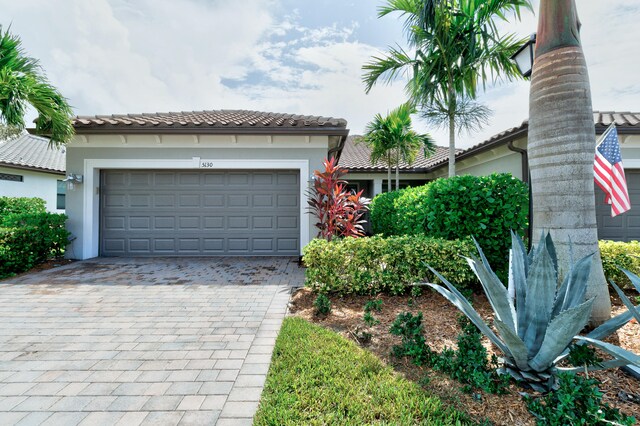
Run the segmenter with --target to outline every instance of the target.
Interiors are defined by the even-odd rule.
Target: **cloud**
[[[375,5],[361,5],[329,0],[325,3],[302,7],[284,0],[103,0],[68,0],[56,2],[44,0],[0,0],[0,25],[12,24],[12,31],[20,35],[29,54],[40,59],[51,80],[70,100],[79,114],[99,114],[229,108],[250,109],[341,117],[348,120],[352,133],[360,133],[376,113],[385,113],[405,101],[404,81],[399,80],[390,85],[378,85],[367,95],[361,81],[362,65],[388,46],[403,42],[401,17],[393,16],[375,20]],[[594,109],[637,110],[640,87],[637,77],[636,48],[638,33],[636,22],[640,16],[638,0],[611,0],[607,2],[577,2],[582,22],[582,39],[590,73]],[[489,85],[479,99],[495,110],[490,126],[472,135],[460,135],[457,147],[470,146],[510,127],[519,125],[528,115],[528,82]],[[524,37],[536,30],[537,18],[529,12],[523,14],[521,22],[512,21],[499,25],[506,31],[513,31]],[[433,131],[417,118],[414,124],[419,131],[430,131],[439,144],[447,145],[447,131]]]

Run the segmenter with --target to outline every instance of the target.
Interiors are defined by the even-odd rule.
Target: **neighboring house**
[[[67,252],[71,256],[82,259],[98,256],[157,256],[256,255],[297,256],[315,234],[314,220],[307,212],[306,196],[313,170],[321,168],[323,160],[341,150],[348,134],[344,119],[248,111],[218,110],[208,111],[77,117],[74,122],[77,135],[67,146],[67,172],[83,180],[67,193],[68,228],[76,238]]]
[[[37,197],[46,200],[47,211],[63,213],[65,209],[65,199],[66,185],[63,180],[65,175],[65,148],[53,148],[49,146],[49,139],[28,134],[23,134],[15,138],[0,142],[0,196],[19,197]]]
[[[612,122],[616,122],[632,207],[630,211],[612,219],[610,215],[610,206],[604,203],[604,193],[596,186],[596,211],[600,239],[627,240],[640,240],[640,113],[622,112],[594,112],[596,136],[601,135]],[[525,121],[520,126],[509,129],[495,135],[483,142],[464,150],[459,150],[456,156],[456,174],[486,175],[496,172],[509,172],[528,183],[527,138],[529,122]],[[366,162],[367,153],[360,144],[354,144],[351,137],[345,147],[339,164],[350,169],[347,179],[358,183],[362,187],[370,187],[372,197],[387,188],[381,184],[386,178],[386,169],[379,165],[373,166]],[[426,181],[448,176],[448,158],[444,147],[424,163],[417,163],[413,168],[403,168],[400,180],[409,183],[411,179]]]

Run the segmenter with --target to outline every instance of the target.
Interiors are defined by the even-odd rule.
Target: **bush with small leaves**
[[[421,312],[414,316],[411,312],[405,312],[398,315],[392,324],[389,332],[393,335],[401,337],[402,341],[401,345],[395,345],[393,348],[393,354],[398,357],[410,357],[416,365],[423,365],[427,364],[433,355],[433,352],[426,343],[422,321],[423,317]]]
[[[599,382],[593,378],[586,378],[582,376],[570,373],[559,373],[557,383],[558,389],[540,398],[534,398],[530,396],[525,396],[527,407],[536,420],[538,425],[560,426],[569,425],[604,425],[608,424],[629,425],[635,424],[635,418],[626,416],[602,401],[602,394],[598,388]]]
[[[370,312],[374,311],[381,312],[383,301],[380,299],[374,299],[376,300],[371,300],[365,303],[364,310],[366,312]]]
[[[331,302],[327,295],[320,293],[322,294],[318,294],[318,295],[313,303],[315,310],[316,315],[328,315],[331,311],[332,307]]]
[[[373,315],[370,311],[366,311],[363,316],[363,320],[367,326],[372,327],[380,323],[380,320],[379,320],[373,316]]]

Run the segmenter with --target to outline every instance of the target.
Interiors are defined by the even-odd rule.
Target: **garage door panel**
[[[298,181],[298,171],[242,171],[224,172],[200,171],[196,172],[174,171],[116,171],[102,172],[101,205],[101,256],[159,256],[232,255],[297,255],[299,251],[299,186],[290,184]],[[149,188],[141,189],[138,185],[149,183]]]
[[[623,241],[640,240],[640,170],[625,170],[626,177],[631,205],[631,210],[613,218],[611,216],[611,207],[603,201],[605,196],[603,191],[596,186],[595,190],[596,208],[596,216],[598,227],[598,239],[602,239]]]

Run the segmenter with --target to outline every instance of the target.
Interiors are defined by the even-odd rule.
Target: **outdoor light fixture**
[[[75,186],[75,184],[81,184],[83,181],[83,175],[77,174],[68,174],[64,180],[63,181],[67,183],[67,189],[72,190],[74,190]]]
[[[530,38],[516,53],[512,55],[510,59],[514,61],[520,73],[525,77],[530,77],[532,70],[534,59],[534,53],[536,41],[536,32],[530,36]]]

